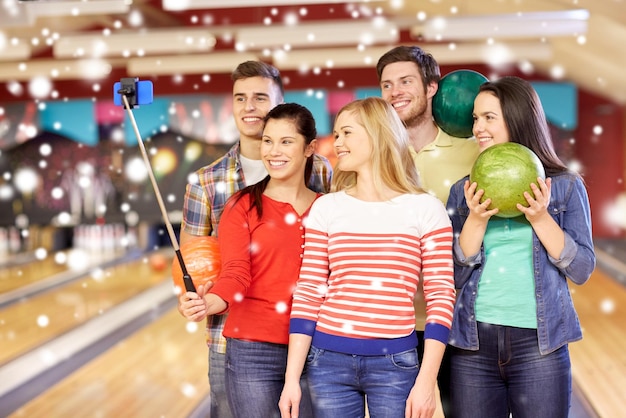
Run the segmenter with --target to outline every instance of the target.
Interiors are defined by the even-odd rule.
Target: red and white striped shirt
[[[455,297],[453,274],[451,223],[443,204],[433,196],[426,194],[405,194],[385,202],[368,202],[359,200],[342,192],[323,195],[313,205],[306,223],[305,250],[292,308],[290,332],[314,335],[313,343],[316,347],[357,354],[376,354],[372,340],[380,340],[386,352],[394,352],[392,339],[404,340],[413,334],[415,326],[414,297],[420,278],[424,281],[427,321],[424,338],[433,338],[446,343],[451,324]],[[363,346],[364,340],[368,340],[368,346]]]

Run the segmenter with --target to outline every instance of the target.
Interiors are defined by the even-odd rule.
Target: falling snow
[[[64,237],[38,235],[29,230],[38,223],[26,215],[17,217],[11,226],[0,227],[0,262],[16,257],[26,242],[31,244],[36,262],[52,261],[57,267],[84,274],[79,291],[68,292],[55,302],[71,308],[65,321],[77,323],[88,317],[89,310],[103,316],[113,307],[103,305],[107,290],[90,301],[82,297],[107,284],[113,273],[103,265],[106,253],[130,253],[144,241],[146,208],[155,207],[154,192],[148,182],[148,169],[143,159],[127,145],[127,121],[117,121],[107,135],[106,146],[91,152],[89,147],[62,147],[56,137],[38,145],[28,160],[3,149],[0,158],[11,158],[12,168],[1,165],[0,204],[24,207],[35,205],[48,212],[49,225],[74,232],[74,247],[61,251],[50,249],[50,242]],[[98,23],[110,26],[101,30],[102,37],[88,48],[77,48],[72,58],[82,58],[71,71],[77,71],[93,93],[94,99],[110,89],[101,79],[114,69],[106,59],[110,56],[109,38],[124,31],[144,28],[151,17],[136,8],[114,20]],[[177,175],[181,183],[199,184],[198,175],[189,168],[200,160],[209,162],[207,141],[193,141],[179,136],[180,149],[160,145],[150,147],[150,156],[155,175],[164,186]],[[545,69],[542,61],[519,59],[515,49],[495,36],[480,45],[481,58],[488,65],[491,79],[513,69],[532,77],[539,71],[547,72],[546,77],[555,81],[567,81],[571,71],[558,62]],[[36,102],[35,114],[47,111],[52,103],[65,101],[68,93],[61,88],[63,73],[71,69],[58,66],[26,81],[9,80],[4,83],[2,96]],[[368,18],[373,29],[359,34],[358,44],[354,49],[363,54],[363,62],[370,66],[375,66],[377,56],[367,56],[368,47],[377,46],[377,34],[391,22],[383,16],[383,8],[373,4],[350,4],[344,13],[352,20]],[[0,140],[10,131],[12,146],[27,143],[51,132],[62,136],[68,127],[68,121],[53,120],[46,133],[32,120],[25,120],[11,126],[11,112],[3,105],[0,109]],[[619,237],[626,231],[626,194],[621,173],[612,182],[622,193],[605,198],[602,209],[593,213]],[[188,115],[188,124],[200,123],[208,117],[198,105],[184,109],[173,104],[167,108],[167,117],[151,128],[150,140],[175,134],[167,121]],[[312,15],[308,7],[297,7],[286,13],[282,8],[270,8],[268,15],[260,18],[260,24],[268,28],[299,26]],[[28,39],[18,40],[0,30],[0,54],[22,41],[32,48],[53,48],[65,36],[47,28]],[[181,357],[187,359],[197,355],[205,364],[204,322],[185,322],[185,332],[197,338],[198,352],[180,352],[175,346],[160,347],[163,361]],[[601,121],[569,141],[571,148],[580,147],[587,141],[600,149],[621,138],[607,138],[615,132]],[[342,63],[326,57],[322,63],[301,62],[292,77],[325,77],[340,72]],[[278,63],[287,62],[296,49],[295,40],[283,39],[281,43],[264,48],[258,55]],[[28,321],[42,333],[61,322],[43,310],[31,312]],[[197,384],[175,375],[176,367],[171,367],[178,394],[190,399],[202,395]],[[606,295],[592,308],[607,317],[623,314],[623,307],[610,295]],[[24,340],[24,333],[13,329],[9,319],[0,315],[0,344]],[[306,96],[318,100],[327,100],[331,89],[344,90],[352,85],[349,77],[324,88],[307,89]],[[237,42],[237,32],[224,30],[218,36],[219,42],[241,52],[253,50],[249,44]],[[589,177],[588,188],[597,187],[598,180],[584,166],[587,156],[567,160],[568,168]],[[220,24],[211,13],[199,13],[185,16],[192,25],[209,27]],[[205,95],[219,77],[208,73],[195,78],[195,90]],[[61,361],[63,356],[45,347],[34,351],[42,363],[52,365]],[[179,211],[182,206],[184,187],[178,187],[178,191],[164,193],[165,202]],[[120,60],[150,56],[148,50],[140,48],[123,50],[115,58]],[[217,128],[229,144],[238,139],[229,123],[221,122]],[[150,385],[152,377],[148,369],[138,374],[129,374],[128,379],[145,386]],[[317,48],[324,34],[311,31],[305,34],[306,48]],[[0,7],[0,12],[17,19],[17,1],[7,0]],[[185,9],[189,1],[164,0],[163,4],[174,13]],[[572,39],[579,48],[588,48],[593,38],[577,33]],[[176,73],[169,81],[182,88],[190,84],[191,77]],[[121,231],[107,228],[112,212],[120,212]],[[594,74],[596,84],[606,90],[613,87],[603,74]],[[102,394],[111,389],[98,382],[82,390]],[[420,11],[409,17],[424,24],[431,17],[426,11]],[[445,42],[450,53],[461,53],[462,42]],[[399,10],[406,6],[407,0],[389,0],[388,7]],[[25,268],[12,270],[13,278],[21,280],[30,275]],[[282,314],[289,312],[288,302],[277,302],[275,312]],[[292,213],[285,216],[284,222],[292,226],[300,220]],[[436,28],[443,30],[449,22],[442,18],[434,20]],[[228,192],[229,184],[215,184],[216,193]],[[149,275],[149,260],[145,257],[141,277]],[[25,61],[15,69],[19,72],[27,70],[33,64]],[[91,216],[90,225],[81,225],[80,221],[86,214]],[[385,284],[372,279],[372,289],[381,289]],[[322,297],[328,292],[328,288],[322,284],[317,290]],[[579,298],[585,291],[584,285],[572,293]],[[249,247],[252,254],[261,250],[255,242]],[[104,412],[95,408],[93,416],[105,416]],[[459,13],[454,5],[449,11],[452,16]],[[426,248],[434,247],[434,240],[424,243]],[[210,155],[226,152],[216,147]],[[234,300],[241,302],[245,295],[237,294]],[[135,279],[132,273],[126,276],[127,282]],[[348,331],[353,326],[347,322],[344,326]],[[156,83],[166,84],[165,76]],[[80,14],[77,9],[72,12],[75,18]],[[152,346],[153,341],[147,340],[143,344]],[[289,87],[290,79],[287,75],[285,85]],[[0,274],[0,284],[6,281]]]

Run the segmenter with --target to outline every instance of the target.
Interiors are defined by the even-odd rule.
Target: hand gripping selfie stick
[[[132,111],[133,106],[141,104],[150,104],[152,101],[152,83],[148,81],[139,81],[135,78],[122,78],[120,82],[114,84],[114,90],[115,104],[124,104],[124,108],[128,110],[128,115],[133,127],[143,159],[147,168],[148,172],[158,203],[164,221],[173,247],[181,268],[184,283],[186,291],[193,292],[197,292],[192,280],[187,270],[182,256],[178,242],[168,217],[166,209],[148,156]]]

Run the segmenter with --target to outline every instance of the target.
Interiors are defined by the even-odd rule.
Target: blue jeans
[[[366,356],[346,354],[318,349],[312,345],[307,358],[307,372],[315,418],[360,418],[365,416],[365,399],[366,395],[369,414],[371,418],[404,418],[407,398],[415,382],[419,368],[417,349],[395,354],[376,356]]]
[[[272,418],[280,416],[278,404],[285,380],[288,345],[247,341],[230,338],[227,340],[226,361],[226,386],[228,390],[229,403],[235,417],[239,418],[254,417]],[[303,373],[301,382],[302,398],[300,404],[300,418],[306,418],[312,417],[311,399],[306,382],[306,373]]]
[[[233,418],[228,402],[225,379],[225,361],[226,355],[209,348],[209,370],[208,372],[211,398],[210,415],[211,418]]]
[[[539,353],[537,330],[487,324],[478,322],[479,351],[471,351],[450,347],[450,381],[452,406],[455,418],[508,418],[510,412],[513,418],[568,418],[571,392],[571,366],[567,344],[546,356]]]

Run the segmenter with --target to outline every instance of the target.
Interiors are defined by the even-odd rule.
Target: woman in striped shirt
[[[301,394],[298,382],[305,366],[316,418],[365,416],[366,405],[371,417],[432,417],[436,404],[436,379],[451,325],[454,301],[451,224],[443,203],[420,188],[417,172],[410,156],[407,132],[394,109],[381,98],[372,97],[350,103],[340,110],[335,121],[335,150],[338,158],[333,181],[333,193],[321,197],[313,204],[306,225],[304,256],[291,312],[288,362],[283,392],[279,404],[283,418],[298,416],[298,406]],[[413,301],[419,281],[423,280],[427,314],[424,363],[418,364]]]

